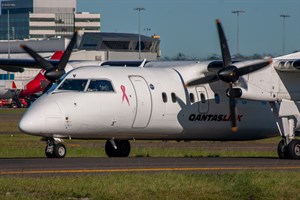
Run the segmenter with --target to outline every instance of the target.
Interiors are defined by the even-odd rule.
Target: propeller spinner
[[[234,92],[233,85],[239,78],[239,77],[253,72],[263,68],[267,66],[272,63],[272,60],[264,60],[257,62],[253,64],[248,64],[244,66],[238,68],[232,64],[232,60],[226,39],[220,20],[217,19],[216,22],[220,43],[221,52],[222,54],[223,68],[217,72],[217,73],[200,78],[187,83],[187,86],[193,86],[201,84],[211,83],[220,80],[229,84],[229,108],[231,116],[231,130],[234,132],[238,130],[237,123],[237,112]]]

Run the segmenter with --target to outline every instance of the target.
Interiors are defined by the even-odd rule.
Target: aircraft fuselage
[[[278,132],[275,120],[267,102],[238,100],[238,110],[239,132],[230,132],[230,117],[228,105],[228,98],[224,92],[227,86],[223,83],[206,84],[194,87],[185,87],[185,82],[199,74],[192,75],[188,74],[199,66],[191,66],[172,68],[156,68],[104,67],[82,67],[71,71],[54,91],[49,92],[38,99],[24,115],[20,123],[20,129],[26,133],[45,137],[95,139],[153,139],[188,140],[251,140],[275,136]],[[83,89],[77,90],[66,88],[61,88],[66,80],[81,80],[84,84]],[[98,91],[89,89],[92,81],[111,83],[111,88]]]

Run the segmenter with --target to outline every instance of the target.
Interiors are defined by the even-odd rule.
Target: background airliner
[[[72,70],[65,75],[64,71],[71,50],[67,49],[62,58],[59,67],[50,67],[45,74],[48,79],[57,83],[43,95],[29,108],[20,121],[19,127],[23,132],[42,137],[47,143],[45,151],[47,157],[63,158],[66,154],[66,147],[61,143],[63,138],[82,139],[102,139],[107,140],[105,150],[109,157],[119,156],[124,157],[128,156],[130,152],[130,140],[142,139],[148,140],[252,140],[270,137],[280,134],[282,138],[278,146],[278,154],[280,158],[300,159],[300,141],[295,136],[300,127],[299,119],[300,115],[298,101],[300,97],[299,87],[295,87],[299,81],[299,53],[277,58],[264,60],[252,60],[232,63],[230,54],[221,23],[216,20],[223,61],[213,61],[189,63],[176,63],[164,65],[159,62],[142,63],[140,67],[102,67],[96,66],[82,67]],[[38,61],[36,52],[30,54]],[[48,62],[41,58],[40,63]],[[237,113],[236,102],[239,108]]]

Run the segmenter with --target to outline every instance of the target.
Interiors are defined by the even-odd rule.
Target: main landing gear
[[[288,144],[286,144],[285,139],[282,139],[278,145],[277,151],[278,153],[279,158],[284,159],[300,159],[300,140],[296,139],[291,140]]]
[[[298,117],[300,113],[299,112],[297,104],[293,101],[287,100],[282,100],[281,102],[277,102],[277,104],[274,102],[270,102],[272,112],[276,116],[277,120],[277,125],[282,138],[282,139],[279,143],[277,149],[277,151],[279,158],[284,159],[300,159],[300,140],[296,139],[295,138],[295,130],[297,126],[299,129],[299,121]]]
[[[130,153],[131,149],[130,142],[127,140],[116,140],[110,139],[112,140],[107,140],[105,146],[105,151],[107,156],[110,157],[128,157]]]
[[[66,148],[64,144],[60,143],[58,143],[52,139],[48,139],[50,140],[47,140],[47,145],[45,149],[45,153],[48,159],[49,158],[64,158],[66,154]]]

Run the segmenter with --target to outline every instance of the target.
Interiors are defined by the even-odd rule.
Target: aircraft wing
[[[32,68],[41,69],[41,68],[35,60],[31,59],[0,59],[0,69],[10,72],[23,72],[24,70],[24,68]],[[59,61],[55,60],[49,60],[50,63],[54,66],[56,66],[57,65]]]

